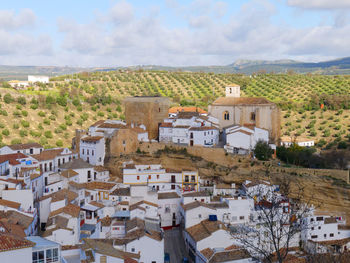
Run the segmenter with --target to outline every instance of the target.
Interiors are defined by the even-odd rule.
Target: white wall
[[[32,247],[28,247],[30,248],[25,248],[8,251],[2,252],[0,252],[0,262],[5,263],[15,262],[22,263],[32,263]]]
[[[34,207],[33,200],[33,194],[31,189],[27,189],[29,190],[3,190],[2,195],[2,197],[3,199],[19,203],[21,204],[21,209],[25,210],[26,211],[33,211]]]

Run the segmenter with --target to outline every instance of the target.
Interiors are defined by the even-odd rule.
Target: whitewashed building
[[[80,158],[94,166],[104,165],[105,151],[105,138],[102,136],[85,136],[80,139]]]
[[[311,147],[315,146],[315,141],[311,139],[298,137],[293,138],[291,137],[281,137],[281,146],[289,147],[293,144],[296,144],[301,147]]]
[[[255,127],[253,128],[249,128],[241,126],[233,125],[224,129],[224,135],[226,143],[224,147],[227,152],[235,154],[247,154],[254,150],[253,149],[258,141],[269,142],[269,134],[268,130],[263,129]]]
[[[45,76],[33,75],[28,75],[28,82],[33,83],[39,82],[40,83],[49,83],[49,76]]]

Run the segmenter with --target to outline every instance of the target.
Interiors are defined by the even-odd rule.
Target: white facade
[[[158,192],[158,212],[160,217],[161,225],[162,228],[167,228],[179,225],[181,220],[180,209],[181,199],[179,195],[175,192],[163,192],[165,193],[160,192],[159,194]]]
[[[254,148],[257,142],[260,141],[267,142],[268,144],[269,138],[269,134],[267,130],[255,127],[254,129],[250,129],[245,127],[239,126],[233,126],[225,129],[226,143],[224,147],[227,152],[232,153],[236,153],[245,154],[251,152]]]
[[[102,136],[89,136],[81,138],[80,143],[80,158],[94,166],[102,165],[103,166],[104,165],[105,151],[105,138]]]
[[[49,76],[44,76],[32,75],[28,75],[28,82],[34,83],[36,82],[45,83],[49,83]]]
[[[233,85],[226,86],[225,90],[226,96],[227,97],[240,97],[240,86],[236,84],[231,84]]]
[[[32,247],[27,247],[29,248],[24,248],[13,250],[8,251],[0,252],[0,261],[5,263],[6,262],[14,262],[32,263]]]
[[[314,140],[309,139],[305,138],[296,138],[293,140],[292,138],[288,137],[282,137],[281,140],[281,145],[286,147],[290,147],[294,143],[301,147],[313,147],[315,144]]]

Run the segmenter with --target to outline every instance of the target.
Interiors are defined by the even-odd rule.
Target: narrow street
[[[180,228],[172,228],[174,229],[164,231],[165,235],[164,234],[165,240],[165,253],[169,253],[170,257],[170,262],[173,263],[181,263],[184,256],[188,257],[187,256],[185,249],[185,245],[180,232]]]

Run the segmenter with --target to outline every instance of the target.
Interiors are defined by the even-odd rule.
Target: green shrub
[[[27,121],[23,120],[21,120],[21,124],[24,128],[28,128],[30,125],[31,124]]]
[[[41,137],[39,141],[39,142],[41,145],[45,145],[49,142],[48,141],[46,137]]]
[[[34,104],[30,105],[30,108],[34,110],[38,109],[38,104]]]
[[[41,132],[32,130],[31,129],[30,134],[31,136],[36,137],[40,137],[41,136]]]
[[[72,102],[73,105],[77,107],[79,104],[80,106],[80,100],[77,98],[75,98]]]
[[[19,124],[18,123],[14,123],[13,125],[13,129],[19,129]]]
[[[45,131],[44,134],[45,137],[50,139],[54,137],[53,136],[51,131]]]
[[[67,125],[63,124],[60,124],[59,127],[60,129],[65,130],[67,129]]]
[[[9,136],[10,133],[8,129],[4,129],[3,128],[2,133],[4,136]]]
[[[58,134],[63,132],[61,128],[57,127],[59,128],[57,128],[53,131],[57,134]]]
[[[77,108],[78,111],[81,112],[83,110],[82,105],[78,105]]]
[[[46,115],[47,114],[43,111],[39,111],[38,114],[40,117],[45,117]]]
[[[22,110],[22,112],[21,110],[22,116],[27,117],[28,116],[28,112],[26,110]]]
[[[28,131],[26,130],[20,130],[19,134],[20,134],[21,137],[24,137],[28,136]]]
[[[13,96],[12,98],[11,94],[7,93],[8,94],[5,94],[3,98],[5,103],[9,104],[10,103],[14,101]]]
[[[41,123],[38,125],[38,129],[43,130],[43,127]]]
[[[62,140],[58,140],[57,142],[56,140],[56,146],[58,147],[62,147],[63,145],[63,144]]]
[[[337,148],[340,149],[347,149],[348,145],[347,146],[347,142],[343,141],[340,141],[338,144]]]
[[[86,121],[88,118],[88,114],[87,113],[83,113],[80,117],[83,121]]]
[[[11,145],[20,144],[22,143],[21,139],[17,138],[12,140],[11,141]]]
[[[50,115],[49,118],[50,120],[55,121],[56,120],[56,116],[52,115]]]
[[[44,119],[43,123],[47,125],[50,125],[51,123],[49,119]]]
[[[22,106],[20,105],[16,105],[16,109],[18,110],[22,110]]]
[[[22,116],[20,111],[16,110],[13,112],[13,116],[17,117],[21,117]]]
[[[0,128],[5,128],[5,125],[2,123],[0,123]]]
[[[98,114],[99,117],[103,117],[104,115],[105,114],[101,111],[99,111]]]
[[[76,122],[77,125],[78,123],[78,125],[82,126],[83,122],[83,120],[82,119],[78,119]]]
[[[66,120],[65,124],[68,126],[72,126],[72,121],[70,120]]]
[[[26,100],[25,97],[22,96],[18,98],[17,101],[19,104],[24,105],[26,104]]]

